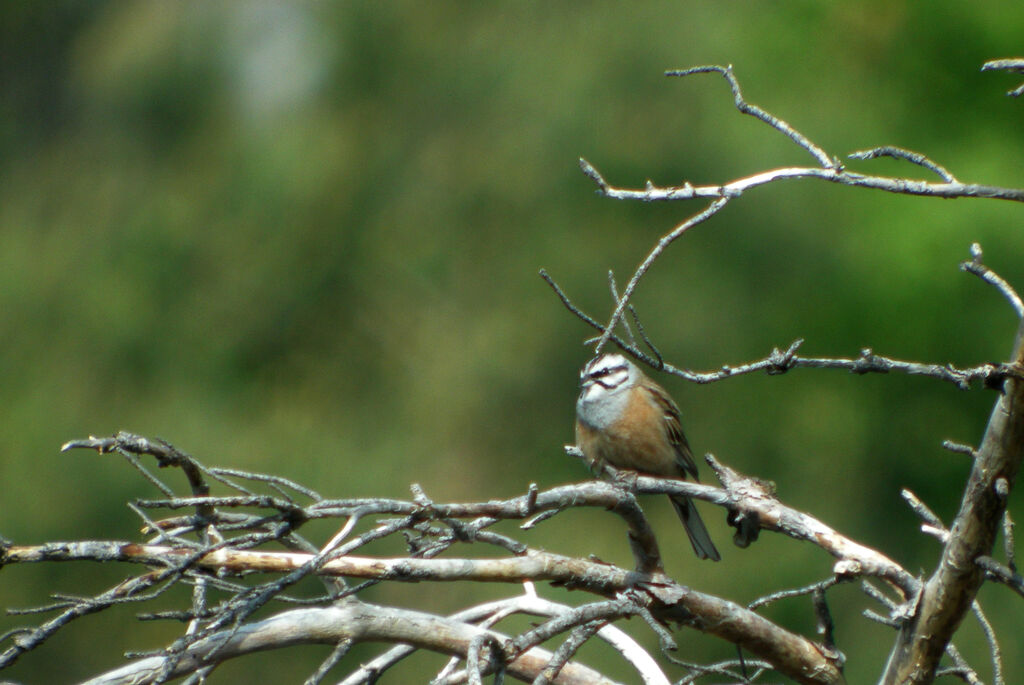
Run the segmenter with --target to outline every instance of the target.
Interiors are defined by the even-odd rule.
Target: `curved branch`
[[[764,110],[746,101],[742,96],[738,81],[735,77],[731,66],[705,65],[682,70],[672,70],[666,72],[666,76],[675,77],[681,77],[701,73],[720,73],[729,85],[734,97],[734,103],[738,110],[760,120],[784,134],[809,153],[825,168],[836,168],[840,165],[835,161],[829,158],[825,151],[793,128],[787,123]]]
[[[523,614],[549,617],[572,610],[570,606],[543,599],[532,592],[532,585],[527,583],[527,594],[475,606],[448,617],[450,619],[477,624],[489,628],[499,621],[513,614]],[[614,625],[606,625],[597,631],[597,636],[606,642],[623,656],[636,670],[644,685],[668,685],[669,681],[653,658],[634,639]],[[399,645],[363,664],[341,681],[338,685],[358,685],[366,682],[414,652],[415,648],[408,645]]]
[[[379,641],[410,644],[420,648],[452,655],[466,656],[473,640],[484,634],[500,642],[508,641],[507,636],[458,621],[446,619],[422,612],[378,606],[349,600],[339,606],[290,610],[268,619],[212,635],[188,647],[166,675],[171,678],[182,677],[203,668],[254,652],[305,644],[337,644],[345,641],[358,642]],[[137,685],[156,682],[170,657],[156,656],[142,659],[87,681],[84,685]],[[548,664],[552,652],[538,648],[534,648],[504,664],[508,673],[521,680],[532,680]],[[596,683],[611,685],[611,681],[586,666],[570,661],[562,670],[554,682],[569,685]]]
[[[1024,303],[1019,295],[1011,285],[997,273],[982,263],[983,252],[979,243],[975,242],[971,245],[970,250],[972,258],[970,261],[965,261],[960,264],[961,269],[979,277],[985,282],[996,288],[1010,304],[1019,318],[1024,318]]]

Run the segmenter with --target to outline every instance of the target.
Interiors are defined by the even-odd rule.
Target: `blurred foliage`
[[[407,496],[412,481],[438,500],[487,500],[586,476],[561,450],[570,439],[576,379],[588,330],[568,314],[536,274],[544,266],[578,303],[600,319],[608,314],[607,269],[624,282],[655,240],[698,205],[618,203],[598,198],[575,162],[585,155],[615,184],[713,182],[812,159],[767,127],[737,113],[721,78],[665,79],[662,71],[706,63],[733,63],[747,98],[786,119],[835,155],[886,143],[922,151],[967,181],[1021,187],[1024,104],[1004,97],[1014,78],[977,71],[986,59],[1016,55],[1024,26],[1024,5],[990,2],[716,3],[315,3],[79,2],[0,4],[0,390],[4,496],[0,533],[18,542],[137,535],[138,524],[123,503],[155,492],[114,456],[57,453],[63,440],[125,429],[168,439],[207,463],[279,473],[333,496]],[[751,192],[666,252],[635,297],[648,330],[670,361],[702,370],[753,359],[803,336],[807,355],[855,355],[863,347],[902,358],[968,365],[1005,357],[1017,323],[997,293],[956,269],[972,241],[982,242],[988,264],[1024,287],[1020,208],[1005,202],[910,198],[793,180]],[[925,379],[803,371],[694,387],[669,378],[695,449],[777,483],[784,500],[890,553],[912,571],[931,569],[938,549],[898,498],[909,487],[948,520],[957,505],[968,463],[939,447],[943,439],[977,443],[995,395],[988,390],[962,392]],[[827,575],[832,562],[815,549],[770,535],[745,552],[731,548],[722,517],[705,514],[726,558],[719,566],[695,562],[666,502],[647,503],[680,581],[745,602],[770,589],[802,585]],[[135,622],[130,608],[84,619],[3,675],[27,682],[65,682],[118,665],[122,651],[157,648],[178,626]],[[530,544],[629,563],[621,525],[604,512],[572,512],[525,535]],[[53,591],[88,594],[130,571],[69,566],[4,569],[0,605],[37,606]],[[866,682],[879,673],[891,635],[857,615],[866,604],[855,587],[831,593],[851,682]],[[296,681],[312,671],[326,649],[232,663],[220,680]],[[494,588],[375,588],[370,598],[446,611],[494,593]],[[1011,673],[1024,671],[1019,602],[997,587],[984,591]],[[697,660],[731,656],[730,646],[684,632],[681,657]],[[813,635],[808,601],[792,601],[765,613]],[[849,164],[866,172],[925,175],[906,164],[884,160]],[[961,645],[986,675],[983,640],[972,623]],[[585,657],[627,681],[633,676],[593,648]],[[404,677],[422,677],[423,660]]]

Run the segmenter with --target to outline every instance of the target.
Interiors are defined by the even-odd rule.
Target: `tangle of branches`
[[[731,67],[705,66],[667,73],[674,78],[713,73],[724,78],[738,110],[786,136],[813,159],[813,166],[772,169],[716,185],[618,189],[585,159],[580,166],[605,197],[646,201],[706,200],[707,204],[663,235],[620,291],[611,278],[612,312],[603,323],[581,310],[548,273],[541,274],[567,308],[597,332],[596,351],[612,342],[640,362],[699,384],[722,381],[757,372],[780,374],[796,369],[840,369],[854,374],[900,373],[924,376],[965,389],[979,387],[997,390],[992,416],[978,446],[946,445],[973,461],[960,509],[949,526],[907,489],[903,498],[942,547],[941,559],[929,573],[919,577],[887,556],[780,500],[773,485],[736,471],[709,454],[706,459],[718,482],[712,485],[643,476],[611,482],[591,481],[529,491],[508,500],[439,503],[414,484],[408,500],[376,498],[334,499],[284,477],[207,466],[166,442],[128,433],[70,441],[63,447],[120,455],[162,495],[128,504],[143,526],[145,539],[53,541],[36,544],[0,543],[0,565],[78,561],[113,562],[139,567],[132,577],[90,597],[56,595],[50,605],[12,610],[36,622],[0,635],[0,669],[10,665],[80,618],[125,605],[139,607],[184,586],[190,599],[177,611],[141,613],[140,619],[183,623],[178,638],[155,653],[129,654],[127,663],[89,681],[97,683],[157,683],[184,676],[200,683],[225,661],[258,651],[302,644],[327,644],[331,650],[305,682],[320,683],[335,669],[348,668],[342,683],[370,683],[417,649],[449,656],[433,683],[477,683],[490,674],[538,683],[600,683],[612,681],[574,657],[582,645],[597,637],[619,652],[645,683],[668,683],[663,664],[670,661],[687,669],[683,684],[710,678],[753,683],[774,672],[802,683],[843,683],[844,656],[835,643],[828,593],[839,584],[858,583],[872,606],[864,615],[894,629],[893,648],[880,680],[885,683],[927,683],[944,674],[979,683],[978,671],[957,650],[953,637],[966,614],[973,613],[989,643],[995,683],[1006,683],[997,638],[975,597],[984,581],[993,581],[1024,597],[1024,581],[1015,567],[1012,527],[1006,508],[1024,450],[1024,334],[1007,360],[962,369],[943,363],[900,360],[865,349],[850,357],[802,357],[800,339],[761,358],[701,372],[675,367],[663,358],[630,303],[643,277],[671,244],[755,187],[785,179],[810,178],[848,186],[921,196],[1024,200],[1023,190],[963,183],[950,171],[922,154],[888,146],[852,153],[852,159],[896,157],[939,179],[922,180],[855,173],[782,119],[745,100]],[[833,559],[831,575],[803,587],[770,591],[747,606],[697,590],[665,575],[656,538],[635,496],[653,493],[685,495],[725,509],[732,524],[809,543]],[[622,521],[633,562],[631,568],[540,550],[494,528],[500,521],[518,521],[522,530],[555,523],[562,512],[581,507],[603,508]],[[508,584],[507,599],[471,606],[449,616],[368,602],[360,596],[368,587],[384,582]],[[679,626],[709,634],[740,647],[739,658],[706,665],[678,660],[672,628]],[[813,640],[761,615],[760,608],[797,597],[809,598],[818,634]],[[993,286],[1023,318],[1024,306],[1012,286],[984,264],[981,248],[975,244],[962,268]],[[656,658],[615,625],[617,621],[636,616],[657,637],[662,653]],[[573,607],[541,598],[536,590],[543,583],[583,592],[587,599]],[[346,654],[361,641],[391,644],[369,663],[346,664]],[[327,541],[312,541],[303,532],[308,522],[321,519],[337,521],[337,532]],[[404,537],[405,557],[373,555],[375,542]],[[154,473],[147,460],[181,473],[184,493]],[[502,622],[519,613],[539,618],[527,629],[507,630]],[[983,68],[1024,71],[1022,60],[996,60]],[[296,589],[310,578],[319,582],[318,594]],[[992,552],[999,532],[1006,543],[1001,556]]]

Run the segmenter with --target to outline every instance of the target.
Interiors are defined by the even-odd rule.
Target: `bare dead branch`
[[[326,678],[329,671],[338,665],[355,643],[350,640],[341,640],[335,647],[324,661],[317,667],[315,672],[306,679],[305,685],[318,685]]]
[[[840,184],[878,189],[893,193],[940,197],[975,197],[1024,201],[1024,190],[981,185],[959,183],[949,171],[922,155],[891,146],[853,153],[853,158],[866,159],[884,155],[902,158],[938,174],[943,183],[932,183],[915,180],[856,174],[848,171],[819,147],[784,121],[745,100],[731,66],[707,65],[684,70],[668,71],[668,76],[684,76],[713,72],[723,76],[732,90],[735,105],[739,111],[752,116],[781,132],[814,157],[821,167],[794,167],[774,169],[719,185],[695,186],[689,182],[673,187],[658,187],[649,181],[642,190],[620,189],[609,184],[595,167],[584,159],[580,160],[582,172],[594,181],[602,195],[616,199],[630,199],[648,202],[704,198],[716,200],[706,210],[685,222],[664,237],[637,269],[604,330],[595,350],[599,352],[607,342],[634,290],[636,283],[663,251],[665,245],[692,225],[703,221],[723,207],[717,203],[736,197],[751,188],[789,178],[816,178]],[[1009,68],[1007,64],[992,62],[984,68]],[[635,355],[638,351],[634,346],[622,346]],[[568,306],[567,297],[562,300]]]
[[[672,662],[687,669],[691,673],[679,681],[677,685],[688,685],[696,682],[701,678],[708,676],[717,675],[735,681],[736,685],[746,685],[754,683],[765,673],[773,670],[771,664],[761,660],[743,658],[726,660],[712,664],[697,664],[674,658],[669,657]],[[753,673],[747,670],[753,668]]]
[[[951,644],[947,646],[946,651],[955,664],[952,668],[943,669],[943,675],[952,675],[960,678],[965,682],[971,685],[984,685],[974,668],[970,666],[955,646]],[[938,676],[939,672],[938,670],[935,675]]]
[[[817,631],[822,637],[822,643],[824,647],[832,652],[832,654],[838,658],[841,654],[835,649],[834,630],[834,622],[826,598],[824,589],[820,588],[815,590],[812,594],[813,603],[816,620]]]
[[[1008,58],[1004,59],[991,60],[984,63],[981,69],[982,71],[993,70],[1002,70],[1021,73],[1024,73],[1024,59],[1020,58]],[[1007,92],[1007,96],[1018,97],[1024,94],[1024,84]]]
[[[110,438],[98,438],[91,436],[87,439],[70,441],[61,446],[61,451],[65,452],[75,448],[86,448],[95,449],[101,454],[116,451],[137,455],[148,454],[156,457],[159,467],[177,466],[185,473],[193,494],[198,497],[203,497],[209,494],[209,487],[202,475],[202,468],[195,459],[166,442],[153,440],[123,431]]]
[[[1014,571],[1009,567],[1000,563],[988,556],[980,556],[975,562],[988,574],[990,578],[1006,585],[1023,597],[1024,597],[1024,576]]]
[[[903,497],[911,507],[926,524],[921,528],[924,532],[932,534],[944,543],[948,543],[950,536],[950,532],[938,517],[918,498],[905,488],[901,493]],[[1002,658],[995,632],[985,615],[978,601],[974,599],[971,608],[980,625],[988,643],[993,664],[994,682],[998,685],[1004,684],[1002,673]],[[979,566],[984,567],[979,558]],[[972,454],[974,450],[969,450]]]
[[[1003,674],[1002,657],[995,631],[985,615],[979,603],[975,600],[972,604],[971,608],[981,627],[986,640],[988,642],[993,665],[993,679],[994,685],[1005,685]]]
[[[564,641],[555,652],[549,662],[533,681],[534,685],[544,685],[553,682],[564,666],[575,654],[581,646],[607,624],[607,621],[595,620],[579,626],[572,631],[568,639]]]
[[[706,65],[682,70],[671,70],[666,72],[666,76],[675,77],[683,77],[703,73],[719,73],[727,81],[734,96],[734,104],[739,111],[749,115],[767,124],[785,135],[814,157],[823,168],[835,169],[841,166],[838,162],[832,159],[819,147],[784,121],[753,104],[747,102],[742,96],[739,84],[733,73],[732,66]]]
[[[53,608],[65,609],[58,616],[33,629],[19,629],[3,636],[12,638],[13,645],[0,653],[0,669],[10,666],[25,653],[38,647],[59,630],[75,619],[104,610],[116,604],[132,601],[146,601],[156,595],[143,593],[151,588],[157,587],[156,593],[160,592],[159,585],[166,589],[173,581],[177,571],[169,569],[162,572],[149,573],[125,581],[93,598],[80,599],[73,602],[66,602]],[[0,558],[0,563],[6,563],[6,558]]]
[[[976,455],[976,451],[972,446],[948,440],[945,440],[941,443],[943,448],[954,453],[963,454],[969,456],[973,459]]]
[[[221,548],[197,558],[195,550],[119,542],[97,542],[42,545],[34,547],[12,547],[6,550],[5,563],[32,561],[99,558],[160,565],[189,563],[189,568],[225,573],[275,572],[285,574],[282,580],[254,587],[228,602],[227,610],[187,640],[181,640],[174,656],[185,659],[189,649],[216,634],[224,637],[223,630],[242,630],[244,618],[295,580],[309,574],[340,575],[377,580],[423,581],[428,580],[479,580],[519,583],[524,578],[555,581],[609,596],[632,588],[643,591],[629,597],[642,600],[639,606],[651,610],[663,620],[676,620],[737,643],[777,665],[780,670],[801,682],[839,682],[839,673],[813,644],[729,602],[679,586],[660,574],[646,575],[617,569],[608,565],[566,558],[530,550],[521,556],[504,559],[459,560],[455,559],[418,559],[387,560],[350,556],[350,551],[364,543],[356,538],[341,545],[337,550],[343,557]],[[552,496],[580,502],[582,493],[592,492],[591,502],[614,507],[622,498],[622,488],[597,482],[536,494],[536,507],[546,507]],[[486,512],[524,516],[527,512],[516,503],[488,503],[477,505],[429,505],[433,514],[473,516]],[[392,533],[408,523],[405,518],[387,528]],[[639,481],[641,490],[647,485],[664,488],[662,484]],[[338,503],[321,502],[310,506],[319,508]]]
[[[471,623],[477,623],[489,629],[508,616],[521,613],[539,616],[554,616],[572,609],[568,606],[539,598],[535,593],[526,594],[473,607],[448,617],[451,619]],[[669,681],[649,654],[624,632],[612,625],[606,625],[598,631],[597,636],[609,644],[634,666],[645,685],[669,685]],[[399,645],[361,666],[342,681],[339,685],[353,685],[368,682],[414,651],[415,647]]]
[[[273,487],[284,497],[289,497],[284,489],[289,489],[307,497],[313,501],[319,501],[325,498],[314,490],[281,476],[255,473],[234,469],[219,467],[211,467],[208,472],[217,476],[238,478],[266,483]],[[236,484],[231,484],[236,488],[241,488]]]
[[[759,608],[783,599],[811,595],[817,592],[822,592],[835,585],[840,581],[835,576],[801,588],[778,591],[757,599],[747,605],[748,609],[755,610]]]
[[[790,124],[744,99],[731,67],[711,65],[669,73],[670,77],[717,72],[729,83],[737,109],[780,132],[813,157],[819,166],[779,168],[718,185],[618,189],[582,158],[579,166],[606,197],[652,201],[707,198],[710,204],[663,235],[634,272],[621,295],[609,272],[614,309],[605,325],[582,313],[543,269],[541,275],[571,312],[598,331],[597,352],[611,340],[637,359],[692,382],[707,383],[757,371],[778,375],[794,368],[835,368],[858,374],[895,372],[937,378],[965,389],[977,382],[1002,391],[979,449],[951,447],[975,458],[970,480],[952,530],[907,489],[903,497],[944,546],[941,564],[924,583],[885,555],[780,502],[773,485],[740,474],[707,456],[723,487],[639,476],[628,486],[589,482],[541,491],[534,484],[522,498],[478,503],[436,503],[414,484],[412,501],[380,499],[327,500],[315,491],[281,477],[209,468],[167,443],[128,433],[68,442],[62,450],[82,447],[121,454],[166,496],[130,505],[154,537],[150,542],[92,541],[15,546],[0,540],[0,564],[76,560],[132,562],[156,567],[95,597],[63,597],[43,610],[61,613],[37,628],[11,630],[0,638],[14,645],[0,655],[0,669],[78,616],[153,597],[180,582],[192,584],[189,610],[148,616],[186,621],[185,633],[170,646],[90,682],[161,682],[181,675],[200,683],[220,662],[255,651],[308,643],[331,645],[332,651],[306,682],[319,684],[357,641],[400,643],[343,682],[370,682],[417,647],[453,656],[436,683],[477,682],[493,672],[539,683],[609,682],[571,659],[580,646],[595,635],[614,642],[612,621],[640,615],[668,651],[677,645],[665,625],[672,621],[724,639],[760,658],[695,667],[685,683],[711,673],[751,683],[770,667],[800,683],[842,683],[844,657],[835,647],[826,591],[837,583],[858,578],[883,578],[898,600],[865,582],[865,593],[888,610],[888,618],[867,610],[864,614],[899,630],[883,683],[926,683],[940,673],[981,682],[950,640],[968,608],[975,612],[990,646],[996,685],[1004,684],[999,641],[974,597],[983,579],[997,579],[1024,596],[1024,585],[1013,564],[1012,522],[1004,511],[1024,450],[1024,323],[1011,362],[965,369],[891,359],[865,348],[854,358],[816,358],[797,355],[802,339],[757,361],[701,374],[666,364],[642,326],[631,300],[641,279],[670,244],[750,188],[789,178],[810,178],[910,195],[993,198],[1024,202],[1024,190],[960,183],[950,171],[920,153],[888,146],[852,153],[852,159],[898,158],[938,175],[942,183],[852,173]],[[832,577],[806,587],[765,595],[746,608],[679,584],[664,574],[657,541],[633,493],[685,495],[727,508],[738,546],[750,545],[761,528],[814,544],[836,558]],[[369,584],[385,582],[552,582],[602,597],[577,607],[546,606],[541,624],[511,637],[493,629],[506,616],[540,606],[528,583],[526,596],[498,606],[476,607],[449,618],[365,604],[353,596]],[[636,567],[632,570],[537,550],[488,528],[502,520],[525,520],[524,529],[577,505],[609,508],[624,521]],[[816,644],[751,611],[783,598],[810,595],[822,644]],[[255,623],[248,619],[269,601],[289,601],[285,589],[310,576],[326,579],[357,578],[367,581],[350,589],[339,580],[328,583],[328,595],[304,602],[331,603],[329,607],[294,609]],[[1024,304],[1011,286],[981,262],[981,248],[975,243],[963,268],[997,288],[1024,319]],[[140,463],[143,454],[184,472],[192,497],[180,497]],[[295,529],[317,518],[343,518],[340,529],[322,548],[299,537]],[[668,681],[650,656],[634,645],[618,647],[647,683],[662,685]],[[369,543],[397,534],[406,536],[409,557],[391,558],[353,555]],[[483,543],[508,555],[495,558],[440,558],[440,553],[467,542]],[[989,558],[999,523],[1004,524],[1008,567]],[[156,520],[142,509],[194,509],[193,515]],[[983,66],[1024,72],[1024,60],[1002,60]],[[652,358],[641,349],[624,315],[627,307]],[[216,587],[232,595],[215,606],[207,593]],[[538,648],[544,640],[564,640],[554,654]],[[387,516],[362,533],[355,529],[370,516]],[[284,543],[289,552],[256,549],[271,541]],[[212,496],[210,484],[226,486],[234,494]],[[950,654],[953,668],[937,669],[942,653]],[[255,573],[279,576],[250,587]],[[627,341],[613,334],[621,322]]]
[[[603,349],[616,325],[621,319],[625,308],[629,302],[641,278],[670,244],[679,238],[689,229],[706,221],[725,207],[729,199],[726,195],[712,201],[704,210],[685,220],[662,237],[636,270],[624,290],[598,342],[595,346],[594,353],[598,354]]]
[[[966,389],[975,379],[1003,391],[989,424],[982,446],[977,450],[970,482],[952,531],[947,531],[935,515],[909,492],[904,495],[925,521],[925,529],[937,535],[944,545],[943,562],[924,586],[888,559],[875,560],[879,567],[893,572],[887,579],[903,592],[904,601],[895,613],[900,637],[890,659],[883,682],[930,682],[943,652],[951,649],[960,673],[971,673],[949,642],[953,632],[973,600],[983,575],[974,562],[982,554],[988,555],[1024,450],[1024,380],[1019,372],[1024,365],[1024,329],[1022,325],[1011,364],[984,366],[967,375],[947,366],[921,365],[880,358],[867,348],[856,360],[804,360],[796,355],[799,340],[784,354],[776,350],[768,358],[745,365],[741,372],[760,370],[778,374],[799,365],[846,368],[854,373],[899,371],[942,378]],[[952,173],[925,156],[895,147],[881,147],[852,154],[855,160],[889,156],[911,162],[938,175],[942,183],[852,173],[784,121],[745,101],[731,68],[712,65],[669,73],[678,76],[717,72],[729,83],[737,110],[754,117],[781,132],[814,157],[820,167],[794,167],[771,170],[719,185],[695,186],[689,182],[677,187],[657,187],[649,181],[643,189],[632,190],[613,187],[592,164],[580,161],[585,174],[597,184],[600,193],[611,198],[651,201],[703,198],[729,200],[754,187],[786,178],[817,178],[843,184],[880,189],[895,193],[944,197],[983,197],[1024,201],[1023,190],[960,183]],[[755,484],[745,489],[730,520],[755,518],[759,526],[771,527],[772,492]],[[1024,305],[1012,287],[981,264],[981,248],[974,244],[971,261],[961,266],[998,288],[1022,317]],[[607,342],[633,290],[628,287],[603,331],[597,349]],[[738,374],[729,368],[702,377],[661,364],[657,366],[691,380],[716,380]],[[983,68],[1023,69],[1020,59],[987,63]],[[636,271],[632,285],[660,253],[656,248]],[[651,363],[632,341],[623,348],[639,360]],[[837,577],[844,577],[845,553],[837,548]],[[729,491],[732,474],[722,471],[718,475]],[[798,537],[809,525],[783,532]],[[769,503],[763,510],[750,504],[759,500]],[[556,288],[568,308],[578,309]],[[857,548],[853,557],[863,558],[866,552]]]
[[[613,301],[617,305],[620,299],[613,271],[609,269],[608,274],[609,286]],[[636,341],[627,319],[622,318],[622,324],[631,345],[636,346]],[[633,318],[636,319],[635,309],[629,304],[629,309],[633,315]]]
[[[865,150],[858,151],[848,154],[849,159],[868,160],[880,157],[889,157],[897,159],[901,159],[925,168],[933,172],[946,182],[953,183],[957,182],[956,178],[946,169],[922,154],[914,152],[893,146],[883,146]]]
[[[919,581],[888,557],[845,536],[813,517],[784,505],[776,497],[772,487],[758,480],[743,476],[719,462],[710,454],[704,457],[726,490],[728,506],[755,518],[760,528],[779,532],[817,545],[837,559],[832,572],[840,579],[868,576],[880,577],[901,590],[906,598],[913,597],[920,587]],[[636,481],[640,492],[671,492],[712,501],[706,494],[702,496],[695,487],[701,484],[679,481],[641,478]],[[715,492],[715,501],[721,496]]]
[[[354,643],[376,641],[410,644],[420,648],[443,653],[465,655],[473,639],[484,632],[500,642],[508,641],[508,637],[463,623],[409,610],[377,606],[360,602],[349,602],[329,607],[298,609],[285,612],[265,620],[243,626],[229,634],[216,634],[190,645],[167,676],[180,677],[203,667],[258,651],[302,644],[338,644],[348,640]],[[155,656],[137,661],[88,681],[89,685],[139,684],[155,682],[168,657]],[[551,653],[535,647],[506,665],[510,673],[521,679],[532,679],[551,660]],[[555,683],[612,683],[598,673],[572,661],[564,667]]]
[[[761,359],[732,365],[724,365],[715,371],[701,372],[677,367],[647,354],[642,350],[614,334],[607,337],[627,354],[641,363],[698,384],[707,384],[757,372],[774,375],[800,368],[813,368],[843,370],[856,374],[878,373],[883,374],[892,372],[933,378],[953,384],[964,391],[976,383],[988,387],[999,387],[1003,380],[1010,377],[1024,379],[1024,369],[1012,364],[987,363],[974,367],[958,368],[950,364],[933,364],[914,362],[878,355],[870,348],[863,348],[858,357],[803,357],[796,353],[803,343],[804,339],[797,339],[784,351],[776,348],[767,356]],[[551,286],[568,310],[596,330],[606,332],[606,328],[573,304],[568,297],[546,271],[542,270],[540,276]]]
[[[1004,187],[956,182],[934,182],[860,174],[841,169],[809,167],[785,167],[773,169],[718,185],[694,185],[688,182],[680,186],[659,186],[649,183],[642,189],[621,188],[610,185],[593,166],[586,163],[591,172],[586,174],[593,179],[600,179],[599,192],[607,198],[651,202],[676,201],[695,199],[714,199],[735,198],[754,188],[783,180],[807,178],[821,180],[841,185],[879,190],[896,194],[953,199],[961,198],[999,199],[1024,203],[1024,190]]]
[[[987,283],[996,287],[1011,305],[1019,318],[1024,318],[1024,303],[1011,285],[996,273],[982,263],[983,252],[979,243],[972,243],[971,248],[972,260],[961,262],[960,268],[977,276]]]
[[[1005,381],[1003,392],[992,413],[981,445],[978,450],[960,509],[952,526],[938,567],[926,583],[918,611],[901,629],[883,678],[884,683],[927,683],[933,678],[939,660],[957,627],[974,600],[984,576],[976,561],[981,556],[990,554],[1006,505],[1006,497],[999,493],[1012,485],[1024,455],[1024,383],[1014,377]],[[1024,325],[1019,329],[1012,360],[1019,367],[1024,361]],[[1002,488],[997,488],[997,481],[1004,483]]]
[[[899,621],[888,616],[883,616],[870,609],[865,609],[862,613],[863,616],[868,619],[880,624],[897,630],[899,626]]]
[[[481,632],[471,640],[467,652],[465,661],[467,665],[465,670],[466,680],[470,685],[483,685],[482,672],[485,668],[489,673],[501,669],[501,664],[495,660],[498,650],[490,647],[496,647],[493,637],[486,633]],[[487,646],[486,655],[482,658],[481,654]],[[439,678],[433,682],[448,680]]]
[[[586,604],[555,615],[540,625],[525,632],[513,639],[505,648],[506,657],[511,658],[556,636],[579,627],[595,624],[594,633],[610,620],[634,616],[639,613],[647,602],[634,592],[621,591],[613,598],[605,601]]]
[[[901,490],[901,495],[914,512],[928,525],[945,530],[945,526],[936,514],[910,490],[905,488]]]
[[[743,99],[731,67],[711,65],[665,73],[670,76],[685,76],[700,73],[716,72],[722,74],[732,89],[736,106],[743,113],[751,115],[783,133],[817,160],[820,167],[789,167],[774,169],[719,185],[694,186],[688,181],[681,186],[657,187],[649,181],[642,191],[613,187],[594,166],[585,160],[580,159],[582,171],[594,181],[602,195],[616,199],[628,199],[644,201],[670,201],[704,198],[708,199],[737,197],[747,190],[781,180],[795,178],[815,178],[844,185],[869,188],[900,194],[951,198],[966,197],[1024,201],[1024,190],[977,184],[966,184],[956,181],[952,173],[924,156],[892,146],[884,146],[850,154],[853,159],[869,159],[883,155],[904,159],[936,173],[943,179],[943,183],[933,183],[911,179],[864,175],[850,172],[808,138],[777,117]]]
[[[593,328],[601,332],[604,332],[604,327],[598,322],[590,317],[575,306],[556,283],[550,276],[544,268],[539,271],[540,276],[551,287],[561,300],[564,306],[571,312]],[[628,343],[623,341],[612,334],[611,339],[622,348],[628,347]]]

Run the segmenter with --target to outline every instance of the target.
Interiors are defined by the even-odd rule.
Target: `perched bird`
[[[581,390],[576,406],[576,443],[592,466],[599,468],[605,464],[650,475],[684,479],[689,475],[697,481],[697,470],[691,450],[682,430],[678,406],[663,388],[649,378],[634,364],[619,354],[605,354],[590,361],[580,372]],[[685,527],[694,550],[699,558],[719,561],[720,557],[693,503],[684,496],[672,496],[671,501]]]

